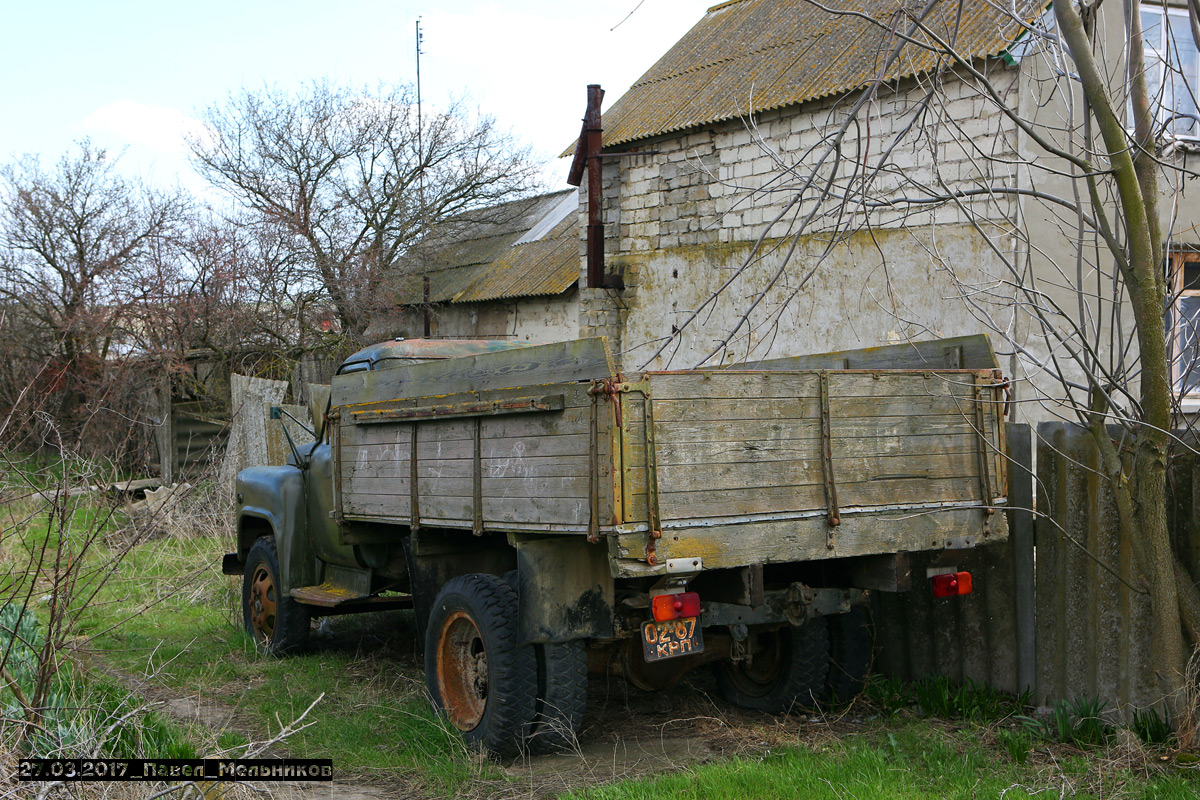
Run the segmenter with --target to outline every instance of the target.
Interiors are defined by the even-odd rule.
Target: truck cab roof
[[[535,345],[540,343],[508,340],[460,339],[394,339],[365,347],[348,357],[338,368],[337,374],[345,374],[353,372],[384,369],[415,364],[427,361],[440,360],[506,350]]]

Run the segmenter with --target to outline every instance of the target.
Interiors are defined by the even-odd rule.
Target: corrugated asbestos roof
[[[894,41],[889,29],[905,30],[909,17],[901,14],[902,7],[914,12],[924,4],[891,0],[821,0],[822,4],[848,14],[825,11],[807,0],[735,0],[715,6],[603,115],[605,147],[852,91],[874,81]],[[975,57],[1001,54],[1022,30],[1009,14],[1010,3],[985,0],[943,0],[924,20],[937,36],[953,42],[958,52]],[[910,41],[885,77],[889,80],[919,74],[936,67],[937,54]],[[1018,13],[1029,22],[1046,6],[1046,0],[1015,0]],[[854,14],[865,15],[882,26]]]
[[[521,244],[515,244],[540,222],[561,209],[576,193],[574,189],[503,204],[449,220],[439,225],[426,245],[408,263],[423,262],[423,267],[414,269],[398,279],[397,302],[413,305],[423,302],[423,278],[430,277],[430,301],[436,303],[484,301],[528,296],[561,294],[578,281],[580,266],[577,213],[568,213],[541,238]]]

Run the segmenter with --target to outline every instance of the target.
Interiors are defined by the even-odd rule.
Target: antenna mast
[[[418,148],[418,172],[420,199],[423,214],[424,202],[424,174],[423,151],[423,134],[421,88],[420,65],[420,58],[422,50],[423,33],[421,29],[421,17],[418,17],[415,26],[416,64],[416,79],[418,126],[417,134]]]

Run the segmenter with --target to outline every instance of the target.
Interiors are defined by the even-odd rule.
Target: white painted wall
[[[965,200],[967,208],[889,207],[843,211],[841,204],[827,197],[819,206],[812,190],[779,221],[771,224],[792,201],[822,152],[821,140],[841,124],[847,101],[832,99],[760,114],[752,121],[736,120],[635,145],[658,153],[614,158],[605,163],[605,218],[609,271],[623,270],[626,291],[583,290],[582,331],[608,334],[618,341],[624,369],[694,366],[709,355],[723,361],[870,346],[891,342],[980,332],[980,326],[961,296],[996,279],[997,262],[985,239],[966,221],[972,215],[993,233],[1002,232],[1016,210],[1010,197]],[[1015,146],[1012,123],[994,112],[974,85],[951,79],[931,124],[916,138],[893,151],[894,169],[878,174],[871,185],[874,198],[896,200],[910,192],[910,180],[961,189],[1014,174],[1010,159],[983,159],[982,153],[1002,156]],[[846,142],[874,154],[890,144],[926,94],[921,80],[883,89],[870,109],[869,124],[853,129]],[[983,64],[1003,91],[1015,91],[1017,71],[999,61]],[[818,210],[782,271],[783,253],[792,246],[796,220]],[[725,350],[713,353],[756,299],[749,321]],[[687,318],[715,294],[720,295],[690,325]],[[659,353],[675,327],[685,331]],[[767,238],[754,259],[752,243],[765,234]],[[833,231],[858,231],[845,238],[834,238]]]

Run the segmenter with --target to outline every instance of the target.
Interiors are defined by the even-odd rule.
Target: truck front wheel
[[[752,635],[745,642],[746,657],[714,664],[714,669],[718,687],[725,699],[741,707],[773,713],[784,713],[812,707],[824,693],[829,670],[830,642],[825,617],[818,617],[801,626],[789,626]]]
[[[310,618],[307,609],[283,592],[274,537],[264,536],[255,541],[247,556],[243,581],[243,617],[245,629],[261,651],[274,655],[293,652],[303,647],[307,641]]]
[[[537,661],[532,646],[519,644],[517,595],[513,588],[495,575],[471,574],[447,580],[435,600],[426,631],[425,664],[427,688],[436,708],[461,732],[468,745],[506,759],[519,754],[528,728],[534,717],[537,686]]]

